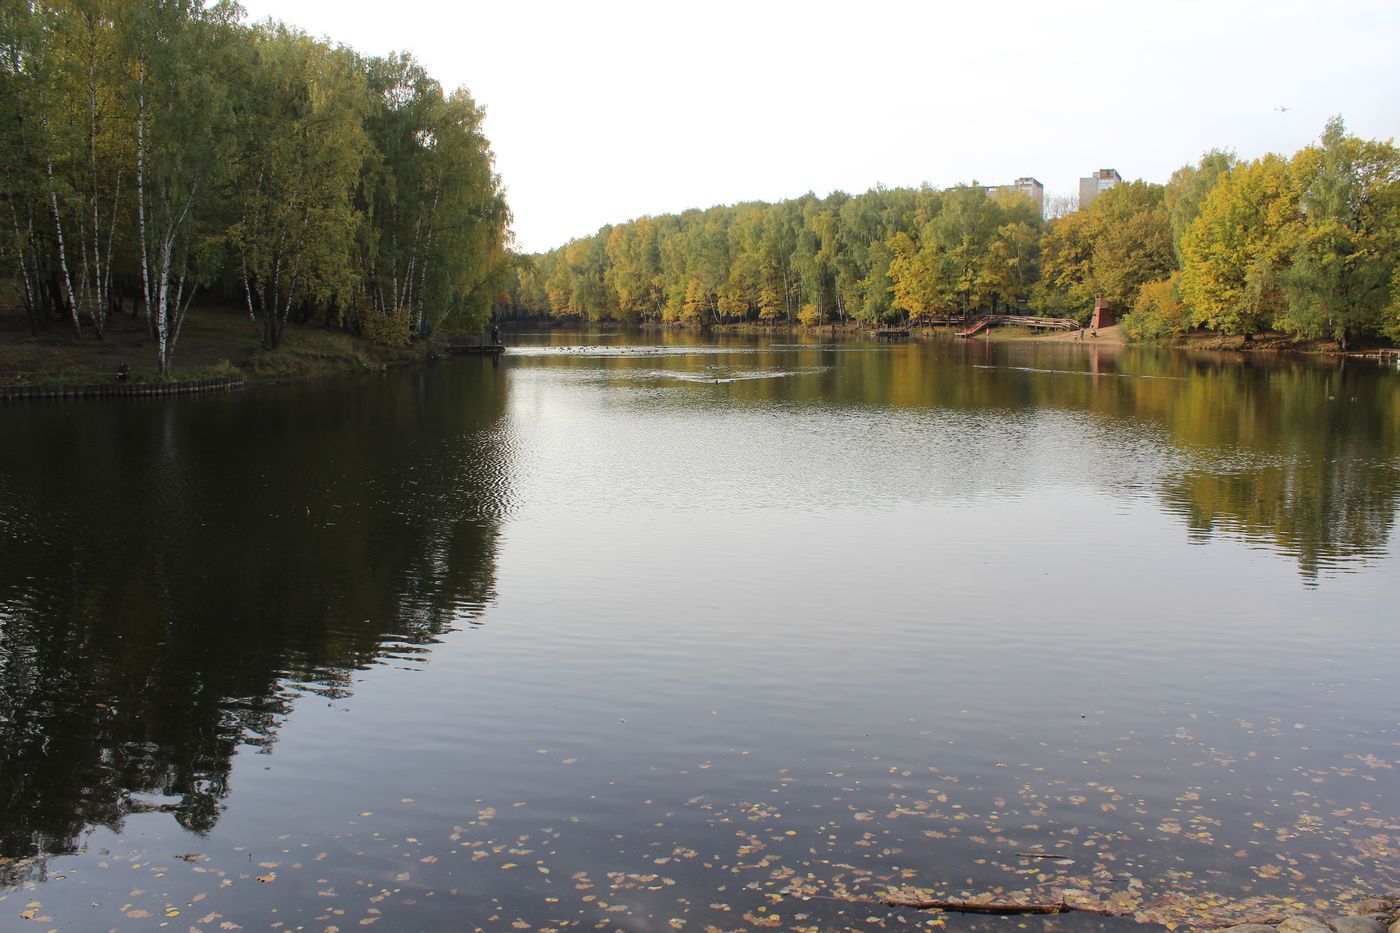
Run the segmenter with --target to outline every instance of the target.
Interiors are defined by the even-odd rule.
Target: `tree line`
[[[1274,328],[1304,338],[1332,338],[1345,344],[1361,335],[1400,335],[1400,153],[1393,144],[1350,137],[1339,117],[1329,122],[1319,141],[1288,158],[1272,155],[1247,162],[1219,149],[1176,171],[1165,185],[1134,181],[1106,190],[1085,208],[1046,221],[1032,198],[1013,190],[965,184],[945,190],[878,187],[859,195],[807,196],[774,204],[749,203],[643,218],[613,226],[522,262],[499,313],[607,320],[708,324],[746,321],[808,324],[854,321],[872,325],[935,319],[1013,308],[1086,322],[1100,296],[1119,312],[1135,338],[1176,336],[1198,326],[1237,336]]]
[[[452,318],[479,325],[512,273],[507,202],[482,125],[484,111],[464,89],[446,91],[410,55],[364,56],[273,22],[246,24],[237,5],[226,0],[0,0],[0,258],[35,331],[61,321],[78,337],[102,337],[109,317],[129,300],[145,315],[161,373],[168,373],[185,316],[198,290],[212,290],[243,305],[262,347],[276,349],[289,319],[321,316],[330,324],[386,342],[402,342]]]

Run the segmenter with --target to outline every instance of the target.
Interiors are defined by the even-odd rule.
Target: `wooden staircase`
[[[961,338],[967,338],[975,335],[984,329],[989,329],[993,322],[994,316],[990,315],[984,315],[975,319],[966,326],[957,332],[957,336]]]

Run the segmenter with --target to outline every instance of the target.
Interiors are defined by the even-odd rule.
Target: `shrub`
[[[408,345],[413,335],[412,319],[413,315],[409,308],[399,308],[388,312],[364,311],[360,316],[360,332],[363,337],[373,343],[394,348],[400,348]]]
[[[806,327],[816,326],[822,323],[823,314],[817,307],[809,303],[802,306],[797,316],[799,323]]]
[[[1123,330],[1131,340],[1156,341],[1180,336],[1188,331],[1192,325],[1190,311],[1181,300],[1178,288],[1179,274],[1174,273],[1170,278],[1147,283],[1140,288],[1132,311],[1123,317],[1122,324]]]

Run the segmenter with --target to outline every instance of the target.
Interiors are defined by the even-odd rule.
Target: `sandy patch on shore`
[[[1082,332],[1082,343],[1086,345],[1096,345],[1125,346],[1127,341],[1121,331],[1121,325],[1114,325],[1109,327],[1099,328],[1096,336],[1087,328],[1082,331],[1065,331],[1057,330],[1041,334],[1033,334],[1015,339],[1043,342],[1080,342]]]

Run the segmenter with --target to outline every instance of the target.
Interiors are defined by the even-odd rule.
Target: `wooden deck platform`
[[[1003,325],[1012,325],[1040,329],[1051,329],[1074,330],[1079,328],[1078,323],[1072,320],[1061,318],[997,314],[999,315],[984,315],[971,322],[956,334],[960,337],[969,337],[994,326]]]
[[[445,347],[446,353],[457,355],[496,355],[504,352],[505,346],[501,344],[450,344]]]

